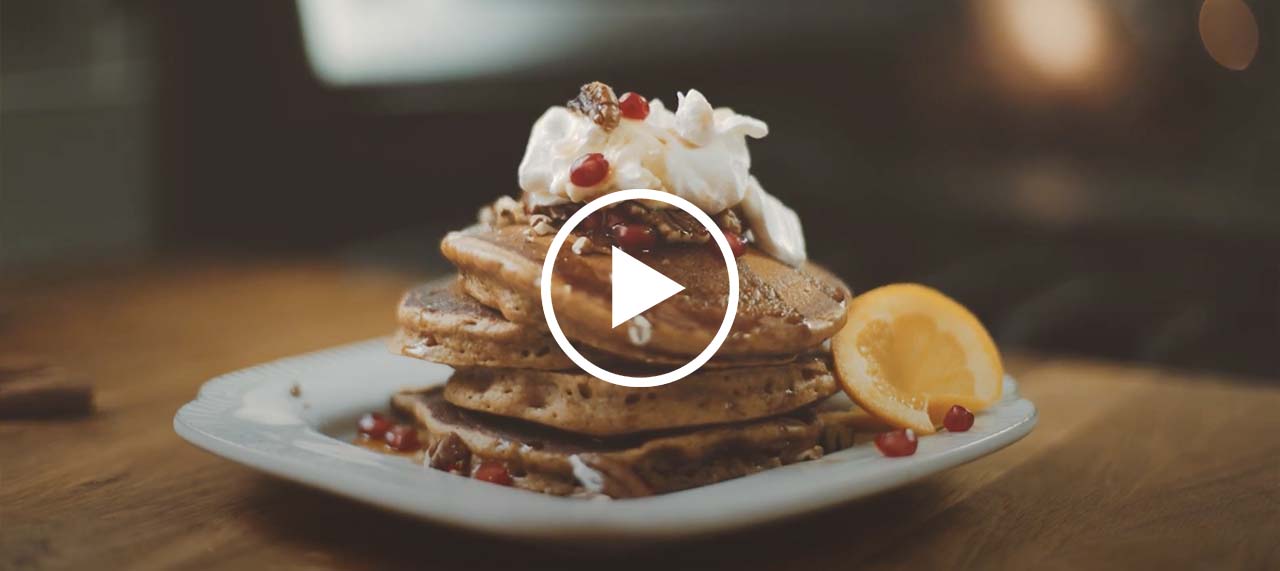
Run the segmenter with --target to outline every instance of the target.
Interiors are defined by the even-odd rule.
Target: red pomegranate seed
[[[592,187],[605,179],[609,171],[609,163],[601,153],[589,153],[577,159],[571,167],[570,179],[573,184],[580,187]]]
[[[509,486],[513,485],[513,481],[505,463],[494,461],[487,461],[480,464],[474,472],[473,477],[475,479],[505,486]]]
[[[619,105],[621,113],[626,118],[638,120],[644,120],[650,112],[649,105],[646,99],[642,96],[633,92],[627,92],[620,97],[619,101]]]
[[[913,429],[901,429],[879,434],[875,437],[874,443],[883,455],[890,457],[910,456],[917,451],[918,441]]]
[[[611,229],[611,235],[616,245],[628,253],[632,253],[652,250],[657,243],[657,234],[654,228],[648,225],[628,223],[614,225]]]
[[[386,444],[394,450],[402,452],[411,452],[421,449],[421,443],[418,437],[417,430],[412,426],[400,424],[392,427],[385,432],[383,438]]]
[[[738,234],[731,232],[723,232],[729,245],[730,249],[735,258],[740,257],[746,253],[747,243]],[[711,240],[706,244],[712,251],[715,256],[720,257],[720,252],[719,247],[715,240]]]
[[[951,432],[962,432],[967,431],[974,425],[974,414],[964,407],[959,405],[953,405],[948,411],[944,418],[943,424],[946,429]]]
[[[740,235],[733,232],[725,232],[724,234],[735,258],[740,257],[746,253],[747,245]]]
[[[361,434],[375,438],[380,438],[393,424],[392,420],[379,413],[373,412],[364,414],[357,422],[358,430]]]

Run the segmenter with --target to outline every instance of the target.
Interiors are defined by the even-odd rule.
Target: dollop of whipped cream
[[[769,133],[764,121],[736,113],[728,108],[713,108],[704,95],[694,89],[678,95],[677,109],[672,113],[657,98],[649,102],[649,113],[644,120],[621,119],[615,128],[607,129],[585,115],[562,106],[551,107],[535,122],[519,170],[519,184],[531,206],[588,202],[603,195],[624,189],[645,188],[668,192],[684,198],[711,215],[739,205],[761,249],[791,266],[802,264],[806,258],[803,234],[798,215],[765,191],[750,173],[751,162],[746,137],[761,139]],[[572,164],[587,153],[601,153],[609,163],[609,173],[604,180],[590,187],[579,187],[570,180]]]

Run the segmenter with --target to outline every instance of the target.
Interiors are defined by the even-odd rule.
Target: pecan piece
[[[741,237],[744,233],[744,227],[738,214],[732,208],[724,211],[714,216],[713,219],[722,230],[740,235]]]
[[[638,202],[627,202],[623,206],[633,219],[653,227],[668,243],[705,243],[710,240],[710,236],[702,225],[688,213],[676,208],[650,208]]]
[[[551,223],[558,225],[565,221],[583,205],[571,203],[565,203],[565,204],[545,205],[530,207],[526,206],[532,215],[544,215],[550,218]]]
[[[567,103],[567,107],[571,110],[585,115],[606,131],[610,131],[618,126],[621,117],[621,113],[618,101],[611,87],[601,82],[592,82],[582,86],[577,97]]]

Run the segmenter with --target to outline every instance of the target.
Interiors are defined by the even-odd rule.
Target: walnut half
[[[610,86],[601,82],[592,82],[582,86],[577,97],[567,103],[568,109],[585,115],[606,131],[610,131],[618,126],[621,116],[619,104],[614,92]]]

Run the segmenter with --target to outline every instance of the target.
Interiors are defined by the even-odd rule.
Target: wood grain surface
[[[0,354],[41,354],[84,373],[95,389],[96,412],[86,418],[0,421],[0,567],[22,569],[77,568],[335,568],[522,568],[647,569],[681,567],[845,569],[1051,568],[1280,569],[1280,384],[1066,359],[1009,355],[1008,367],[1040,410],[1040,424],[1029,437],[1004,451],[901,489],[806,517],[740,533],[618,554],[599,547],[555,548],[502,541],[409,520],[262,475],[189,446],[172,432],[172,416],[209,377],[268,360],[389,333],[397,296],[417,278],[326,263],[203,262],[108,269],[84,275],[0,284],[0,303],[11,310],[0,330]]]

